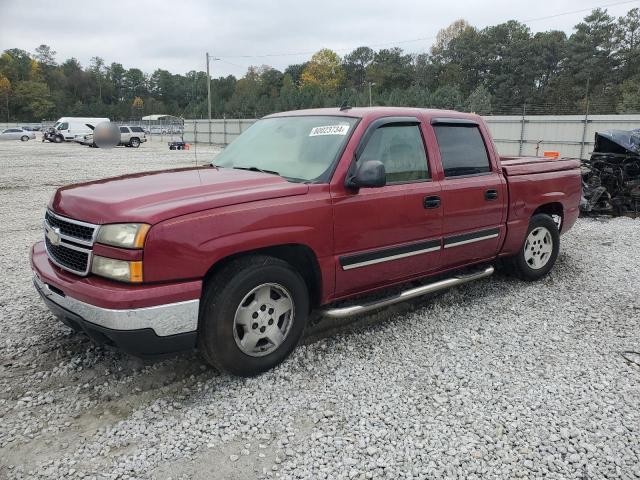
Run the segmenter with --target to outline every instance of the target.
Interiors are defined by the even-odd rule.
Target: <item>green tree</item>
[[[492,112],[491,105],[491,94],[483,85],[479,85],[471,94],[468,98],[466,104],[466,108],[471,112],[475,113],[479,115],[488,115]]]
[[[618,60],[623,70],[624,77],[628,78],[640,72],[640,9],[634,8],[627,13],[626,16],[619,18],[615,36]]]
[[[18,105],[23,118],[40,119],[44,118],[48,115],[54,104],[51,100],[47,86],[44,82],[22,81],[16,84],[14,96],[15,101]]]
[[[389,49],[382,49],[375,53],[373,60],[367,67],[367,79],[377,84],[378,89],[387,90],[391,90],[395,88],[407,88],[411,85],[413,74],[412,57],[403,53],[402,49],[396,47]]]
[[[105,78],[105,63],[103,59],[98,56],[93,56],[90,61],[89,72],[93,81],[97,87],[97,94],[99,103],[102,103],[102,90]]]
[[[640,113],[640,75],[627,80],[622,84],[621,91],[621,99],[618,105],[618,113]]]
[[[374,59],[375,53],[373,49],[364,46],[357,48],[348,54],[343,59],[343,67],[345,74],[347,85],[359,89],[363,88],[366,80],[367,68]]]

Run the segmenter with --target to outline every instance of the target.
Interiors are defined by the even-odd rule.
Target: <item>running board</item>
[[[431,293],[442,290],[487,277],[494,273],[494,266],[489,266],[478,272],[463,274],[407,290],[401,292],[393,296],[384,299],[363,304],[339,308],[332,308],[321,311],[322,315],[328,317],[336,319],[342,319],[361,314]]]

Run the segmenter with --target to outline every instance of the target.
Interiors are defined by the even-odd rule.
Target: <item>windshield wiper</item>
[[[235,166],[232,168],[237,169],[252,171],[259,172],[269,174],[280,176],[280,174],[276,171],[263,169],[253,166],[243,167]]]

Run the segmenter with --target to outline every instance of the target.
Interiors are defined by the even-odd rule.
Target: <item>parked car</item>
[[[548,274],[557,260],[561,236],[576,222],[582,188],[578,160],[498,156],[484,120],[477,115],[445,111],[404,108],[366,108],[362,109],[324,109],[279,113],[259,120],[215,158],[211,166],[135,174],[59,188],[45,211],[45,238],[32,247],[31,258],[35,286],[50,309],[67,325],[140,356],[155,355],[198,347],[204,358],[219,369],[243,376],[259,374],[283,361],[297,345],[311,312],[339,319],[491,275],[496,264],[505,264],[519,279],[537,280]],[[385,294],[387,288],[418,281],[399,293]],[[363,303],[357,298],[376,292],[379,298]]]
[[[36,137],[35,132],[26,130],[23,128],[17,127],[15,128],[10,128],[3,130],[0,134],[0,140],[16,140],[27,141],[31,139],[35,139]]]
[[[146,134],[142,128],[138,126],[120,126],[121,141],[120,145],[123,145],[129,147],[138,148],[141,143],[147,142]]]
[[[119,126],[120,136],[120,146],[124,146],[138,148],[140,144],[147,141],[146,135],[142,128],[137,126]],[[75,142],[92,147],[97,147],[97,146],[94,140],[94,133],[83,135],[75,137]],[[94,131],[95,126],[88,124],[86,125]]]
[[[47,137],[46,139],[53,142],[58,143],[65,141],[74,141],[79,136],[90,134],[92,130],[89,128],[88,124],[95,126],[103,122],[109,122],[109,118],[69,117],[62,117],[53,125],[54,134]]]

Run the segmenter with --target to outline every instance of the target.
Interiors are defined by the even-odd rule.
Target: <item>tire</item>
[[[55,136],[54,138],[54,142],[57,143],[61,143],[63,142],[63,138],[60,136]]]
[[[21,141],[23,142],[27,142],[29,139],[29,137],[25,135],[21,137]]]
[[[560,235],[556,224],[550,215],[543,214],[537,214],[531,218],[525,239],[519,253],[505,260],[509,271],[514,275],[519,278],[526,281],[535,281],[547,275],[553,267],[557,259],[560,243]]]
[[[138,148],[140,145],[140,140],[137,138],[132,138],[131,140],[130,138],[129,146],[133,147],[134,148]]]
[[[253,255],[232,261],[205,284],[200,317],[200,326],[198,336],[198,348],[205,359],[212,365],[222,371],[245,377],[255,376],[272,368],[284,361],[298,344],[304,330],[309,312],[309,295],[305,282],[299,273],[288,263],[276,258],[262,255]]]

